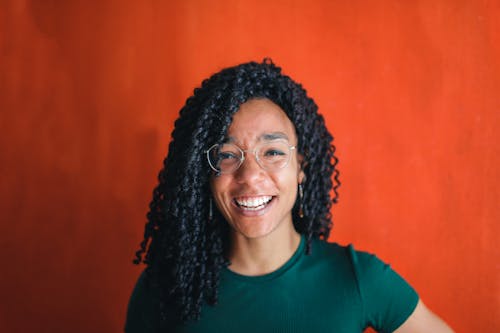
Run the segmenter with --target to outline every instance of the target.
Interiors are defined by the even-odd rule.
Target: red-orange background
[[[373,252],[392,264],[417,289],[424,301],[460,332],[495,332],[500,330],[500,288],[498,143],[500,68],[499,1],[387,1],[373,0],[339,1],[229,1],[17,1],[0,1],[0,201],[1,215],[0,332],[118,332],[122,329],[128,297],[141,268],[130,264],[141,237],[146,210],[179,108],[202,79],[223,67],[268,56],[304,85],[317,102],[336,138],[342,181],[340,204],[334,208],[335,225],[331,239]]]

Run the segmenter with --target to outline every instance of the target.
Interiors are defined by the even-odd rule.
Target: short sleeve
[[[154,323],[155,304],[156,298],[153,291],[148,282],[146,277],[146,273],[142,272],[134,288],[128,304],[127,315],[125,323],[125,333],[151,333],[156,331]]]
[[[372,327],[380,332],[391,332],[395,330],[404,323],[414,310],[418,302],[419,298],[414,289],[399,275],[386,264],[373,255],[363,252],[355,251],[351,245],[349,249],[355,272],[363,305],[364,316],[366,321],[366,325]]]

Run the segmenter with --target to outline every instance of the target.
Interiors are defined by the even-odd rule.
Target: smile
[[[264,208],[272,201],[273,197],[274,196],[260,196],[258,197],[243,197],[235,198],[234,201],[238,207],[244,210],[251,211],[255,211],[260,210]]]

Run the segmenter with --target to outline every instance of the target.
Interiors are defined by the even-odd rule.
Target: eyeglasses
[[[259,143],[252,151],[242,149],[232,143],[216,144],[210,147],[206,152],[207,159],[211,168],[218,173],[226,174],[235,172],[242,164],[245,159],[245,153],[253,153],[258,164],[263,169],[269,171],[276,171],[285,168],[291,159],[292,151],[297,148],[288,144],[288,142],[280,140]]]

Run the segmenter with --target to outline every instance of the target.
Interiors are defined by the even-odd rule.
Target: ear
[[[306,163],[302,154],[297,154],[298,166],[299,166],[298,173],[297,178],[298,176],[298,183],[300,184],[304,181],[306,177],[304,172],[304,168],[307,164],[307,161]]]
[[[305,173],[303,172],[302,168],[301,168],[298,175],[298,184],[300,184],[304,181],[305,177]]]

